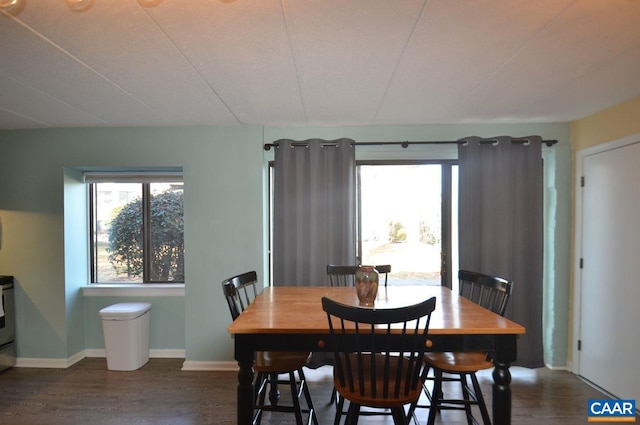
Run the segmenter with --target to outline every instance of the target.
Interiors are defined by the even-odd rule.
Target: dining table
[[[302,286],[271,286],[265,288],[227,329],[234,339],[235,357],[239,367],[237,393],[237,423],[241,425],[251,425],[254,407],[253,368],[254,356],[257,351],[278,351],[329,352],[333,350],[328,320],[321,304],[321,298],[326,297],[348,305],[359,306],[359,301],[354,287]],[[401,285],[380,287],[373,306],[364,308],[386,309],[407,306],[436,296],[436,307],[431,316],[428,333],[432,351],[490,351],[493,360],[492,411],[494,425],[506,425],[511,423],[511,378],[509,367],[517,358],[517,336],[525,333],[524,327],[504,317],[487,310],[443,286],[424,285],[408,286]]]

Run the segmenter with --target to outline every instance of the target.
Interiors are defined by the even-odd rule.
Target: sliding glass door
[[[457,184],[452,184],[457,177],[457,166],[452,161],[428,162],[358,163],[358,258],[361,264],[377,265],[386,264],[392,265],[388,284],[398,285],[423,284],[451,286],[451,270],[457,270],[457,246],[452,235],[457,235],[457,195]]]
[[[457,281],[451,273],[458,270],[457,223],[457,161],[406,161],[358,161],[357,168],[357,226],[358,230],[357,257],[359,264],[374,265],[391,264],[388,285],[413,285],[417,284],[444,285],[457,289]],[[270,184],[270,205],[273,205],[273,189]],[[272,229],[271,224],[272,212],[270,207],[270,241]],[[273,248],[270,242],[270,255]]]

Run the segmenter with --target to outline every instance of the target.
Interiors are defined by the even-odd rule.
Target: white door
[[[583,266],[581,271],[580,304],[580,329],[579,374],[618,398],[640,400],[640,141],[584,156],[582,162],[584,181],[582,196],[582,252]]]

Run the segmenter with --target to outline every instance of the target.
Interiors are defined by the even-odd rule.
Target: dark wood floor
[[[153,359],[138,371],[130,372],[107,371],[105,359],[85,359],[68,369],[46,369],[16,368],[0,373],[0,424],[13,425],[71,425],[78,424],[109,425],[113,424],[140,425],[152,424],[160,425],[234,424],[236,416],[236,372],[193,372],[181,371],[182,359]],[[588,399],[605,398],[602,394],[569,372],[549,370],[545,368],[532,370],[512,367],[513,424],[522,425],[556,424],[583,425],[587,422],[586,411]],[[327,405],[331,388],[331,368],[325,367],[307,373],[320,424],[332,424],[334,408]],[[275,414],[262,420],[266,424],[285,424],[294,423],[290,414]],[[439,423],[456,424],[466,423],[459,412],[444,412]],[[483,372],[479,377],[490,403],[491,397],[491,372]],[[381,424],[392,423],[389,417],[362,417],[360,423]],[[420,423],[424,424],[427,412],[424,408],[419,414]],[[283,388],[283,400],[287,397]]]

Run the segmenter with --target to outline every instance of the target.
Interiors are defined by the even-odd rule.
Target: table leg
[[[249,361],[238,360],[239,369],[238,376],[237,399],[237,419],[239,425],[251,425],[253,420],[253,413],[255,404],[254,395],[254,388],[253,381],[254,377],[253,366],[253,358]]]
[[[492,375],[494,382],[492,389],[493,391],[493,401],[492,408],[494,425],[511,425],[511,408],[512,404],[511,393],[511,375],[509,369],[512,362],[516,360],[517,356],[517,340],[515,335],[501,335],[495,337],[496,347],[493,357],[494,370]]]
[[[510,389],[511,376],[508,363],[502,363],[494,361],[494,368],[492,376],[494,380],[493,389],[493,421],[494,425],[511,425],[511,387]]]

